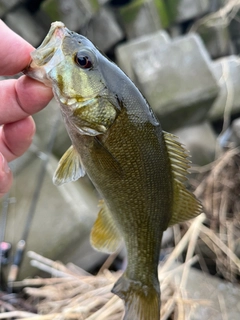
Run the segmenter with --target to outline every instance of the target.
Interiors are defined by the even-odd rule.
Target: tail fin
[[[144,285],[138,281],[129,280],[124,274],[116,283],[111,291],[125,301],[125,314],[123,320],[160,320],[160,288],[158,283],[156,288]]]

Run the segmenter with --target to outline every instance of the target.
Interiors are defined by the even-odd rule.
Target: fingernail
[[[10,172],[10,169],[6,160],[2,154],[1,152],[0,154],[0,167],[3,172],[7,174],[8,173]]]

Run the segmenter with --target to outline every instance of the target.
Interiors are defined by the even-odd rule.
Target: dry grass
[[[207,218],[208,227],[202,226],[200,235],[202,240],[210,249],[215,257],[217,272],[228,281],[236,282],[239,275],[240,262],[238,257],[240,248],[239,246],[240,232],[240,221],[239,217],[240,213],[240,151],[237,147],[236,149],[231,149],[224,153],[212,166],[206,173],[201,173],[201,177],[204,176],[196,191],[197,196],[202,199]]]

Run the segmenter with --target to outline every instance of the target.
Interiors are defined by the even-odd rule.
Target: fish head
[[[25,74],[47,85],[52,87],[55,97],[66,112],[70,113],[88,104],[97,97],[102,96],[107,96],[108,92],[106,84],[99,68],[99,59],[102,55],[90,41],[83,36],[69,30],[65,26],[62,22],[54,22],[51,26],[50,30],[43,42],[36,50],[31,53],[32,60],[30,64],[24,71]]]

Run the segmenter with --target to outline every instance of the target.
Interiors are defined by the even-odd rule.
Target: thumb
[[[8,192],[11,186],[12,182],[12,173],[10,169],[6,160],[2,154],[1,152],[0,154],[0,197],[4,196],[4,194]]]

